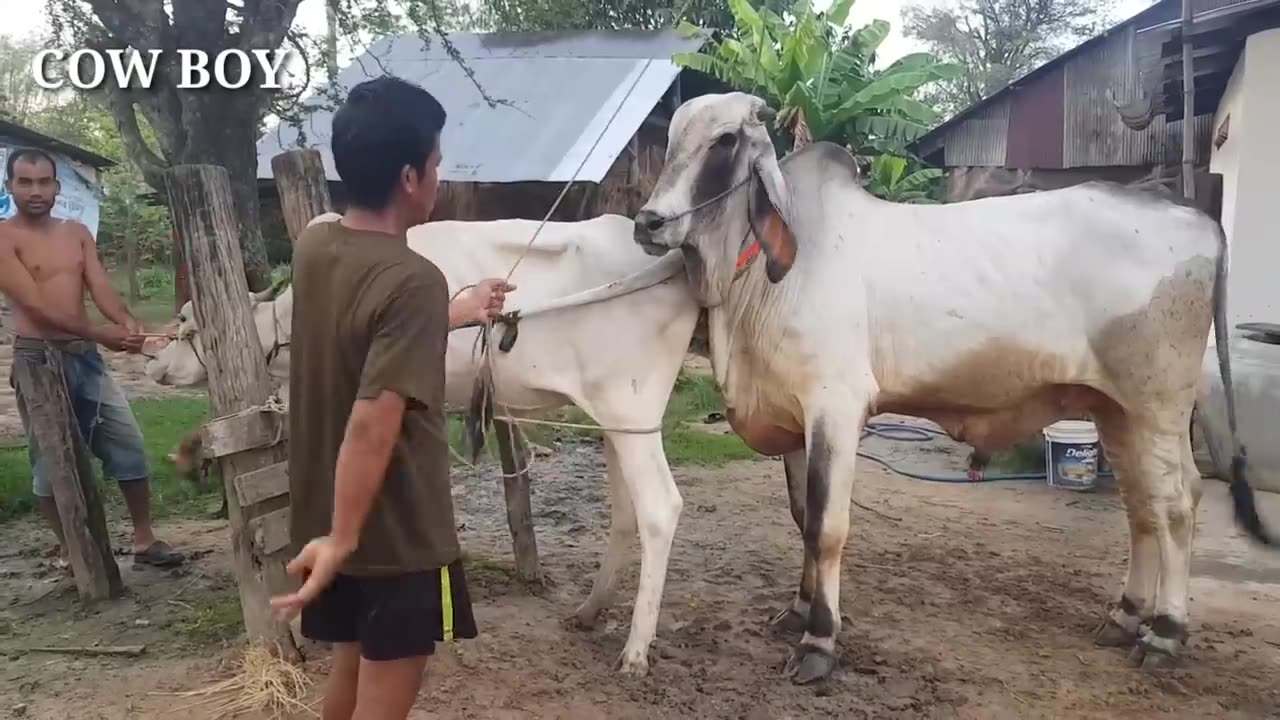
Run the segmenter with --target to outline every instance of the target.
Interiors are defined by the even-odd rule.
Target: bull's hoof
[[[617,669],[623,675],[632,678],[642,678],[648,675],[649,669],[649,664],[647,656],[647,652],[636,652],[625,648],[619,657],[617,664]]]
[[[797,646],[789,658],[784,669],[783,675],[790,678],[796,685],[805,685],[830,678],[835,668],[835,659],[833,655],[818,648],[801,644]]]
[[[1134,644],[1127,656],[1127,661],[1130,666],[1135,667],[1141,667],[1145,661],[1146,653],[1146,649],[1141,642]]]
[[[1094,641],[1096,645],[1104,647],[1129,647],[1138,641],[1138,632],[1129,630],[1109,618],[1096,630]]]
[[[808,622],[806,617],[792,607],[788,606],[770,620],[770,626],[779,632],[791,634],[803,634],[807,628]]]
[[[1148,649],[1142,661],[1141,666],[1144,671],[1157,673],[1177,668],[1182,666],[1182,661],[1180,657],[1166,653]]]

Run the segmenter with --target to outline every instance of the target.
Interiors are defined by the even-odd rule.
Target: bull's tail
[[[1262,544],[1273,546],[1277,543],[1258,515],[1255,494],[1246,477],[1247,455],[1239,435],[1229,349],[1229,332],[1226,315],[1228,256],[1227,240],[1222,228],[1218,227],[1220,246],[1217,262],[1213,297],[1215,340],[1227,411],[1232,450],[1229,490],[1232,498],[1236,520],[1250,536]]]
[[[485,444],[487,433],[492,424],[494,415],[494,404],[492,395],[489,390],[490,386],[486,383],[483,371],[478,374],[474,384],[467,414],[464,420],[464,425],[466,448],[472,463],[477,462]]]

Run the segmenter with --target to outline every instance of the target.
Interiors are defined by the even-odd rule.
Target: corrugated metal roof
[[[490,97],[509,103],[490,108],[461,67],[448,56],[437,38],[426,46],[416,34],[382,39],[340,73],[337,86],[347,89],[367,79],[390,74],[418,83],[435,95],[449,115],[442,137],[442,181],[501,183],[532,181],[566,182],[587,156],[578,180],[599,182],[681,70],[670,61],[673,54],[697,50],[705,40],[685,37],[674,31],[593,31],[568,33],[454,33],[448,36]],[[317,107],[302,124],[307,144],[320,150],[329,180],[339,181],[329,148],[331,112]],[[270,159],[284,149],[296,147],[298,135],[293,127],[281,126],[268,131],[258,146],[258,178],[272,179]]]
[[[116,166],[118,162],[94,152],[31,129],[6,120],[0,120],[0,134],[15,139],[24,145],[58,152],[72,159],[99,170]]]

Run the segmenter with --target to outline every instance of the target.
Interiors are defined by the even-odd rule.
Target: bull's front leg
[[[802,634],[807,629],[810,606],[814,591],[815,577],[815,566],[814,557],[805,543],[801,580],[795,596],[790,604],[775,616],[771,621],[772,626],[786,633]],[[805,523],[805,505],[808,465],[806,453],[803,449],[785,454],[783,459],[791,513],[794,521],[803,539]]]
[[[841,626],[839,591],[842,553],[848,535],[850,506],[858,441],[865,416],[865,394],[829,393],[824,387],[824,394],[841,396],[846,402],[835,408],[810,414],[806,436],[807,470],[803,536],[806,556],[814,558],[814,588],[805,632],[789,659],[784,672],[797,684],[807,684],[830,677],[836,662],[836,639]]]

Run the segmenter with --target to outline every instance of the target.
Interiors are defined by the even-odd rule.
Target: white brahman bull
[[[518,417],[571,404],[578,406],[604,428],[641,431],[659,427],[700,311],[689,289],[678,253],[656,262],[632,242],[632,220],[609,214],[585,222],[548,222],[510,280],[519,288],[508,297],[508,310],[518,312],[518,336],[509,352],[492,348],[495,399],[500,409]],[[589,627],[613,601],[627,548],[639,529],[642,550],[641,571],[630,635],[620,660],[623,672],[643,675],[648,669],[647,651],[654,637],[672,541],[683,502],[667,464],[660,432],[604,432],[605,454],[612,509],[610,540],[590,594],[576,612],[577,621]],[[538,223],[524,219],[482,222],[440,221],[417,226],[408,231],[409,246],[438,265],[454,292],[485,277],[503,277],[522,254]],[[446,357],[446,403],[456,408],[468,407],[481,361],[475,350],[479,328],[452,331]],[[200,383],[204,375],[198,333],[187,342],[171,342],[148,367],[148,374],[159,382]],[[279,357],[286,358],[291,323],[292,289],[270,303],[258,303],[253,310],[264,351],[285,346]],[[325,213],[311,223],[338,220],[337,214]],[[494,331],[495,346],[505,330],[499,324]]]
[[[1100,182],[1042,193],[933,206],[895,204],[873,197],[860,186],[852,157],[840,146],[818,142],[779,162],[766,127],[774,112],[759,98],[734,92],[690,99],[673,116],[664,171],[635,222],[635,241],[655,255],[681,249],[694,292],[708,311],[713,368],[734,430],[757,452],[784,456],[792,513],[805,543],[799,593],[774,621],[802,635],[787,665],[794,682],[810,682],[831,674],[840,624],[839,584],[859,439],[866,418],[885,411],[933,419],[957,439],[981,449],[996,449],[1062,418],[1090,415],[1097,423],[1126,506],[1132,540],[1124,594],[1095,639],[1104,645],[1132,644],[1146,667],[1162,667],[1178,657],[1187,638],[1189,568],[1195,512],[1202,490],[1189,439],[1189,421],[1211,322],[1224,332],[1221,298],[1225,274],[1224,235],[1210,217],[1156,196]],[[1238,517],[1255,538],[1266,540],[1242,472],[1231,480]],[[1220,341],[1222,373],[1230,389],[1227,342]]]

